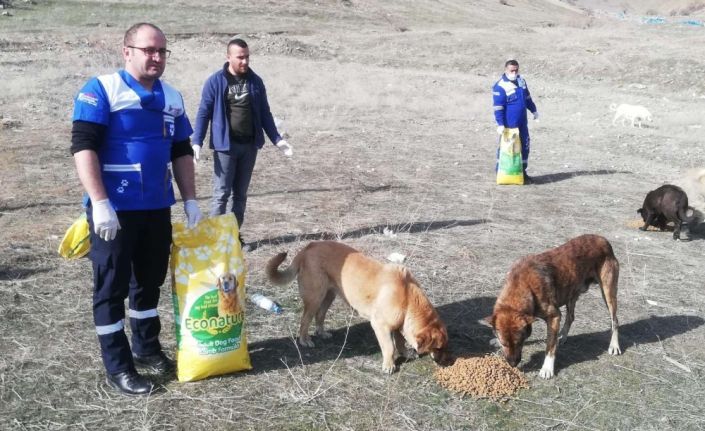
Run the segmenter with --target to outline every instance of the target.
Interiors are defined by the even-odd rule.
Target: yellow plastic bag
[[[89,226],[85,212],[78,219],[76,219],[66,232],[59,246],[58,251],[59,254],[66,259],[76,259],[84,256],[90,251]]]
[[[225,215],[204,219],[192,229],[187,229],[183,223],[174,223],[171,263],[172,291],[175,318],[177,349],[177,377],[180,382],[199,380],[207,377],[251,369],[245,330],[245,285],[246,267],[240,247],[237,222],[232,212]]]
[[[500,138],[499,148],[497,176],[496,181],[498,185],[523,185],[524,181],[521,148],[521,142],[518,128],[505,128]]]

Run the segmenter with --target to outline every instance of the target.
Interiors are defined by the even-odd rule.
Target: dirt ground
[[[442,0],[385,2],[376,0],[260,1],[71,1],[14,0],[0,12],[0,152],[4,161],[0,183],[0,429],[157,429],[514,430],[692,430],[705,428],[705,230],[699,220],[690,225],[693,241],[673,241],[670,232],[641,232],[634,224],[645,193],[665,183],[687,184],[692,207],[705,212],[703,183],[686,173],[704,168],[705,85],[702,78],[703,2],[679,1]],[[285,307],[279,317],[248,304],[247,327],[254,370],[186,384],[155,376],[164,388],[148,398],[125,398],[106,387],[91,314],[91,272],[88,260],[64,261],[55,252],[65,230],[81,211],[81,190],[69,151],[73,96],[88,78],[122,67],[119,50],[125,28],[138,21],[152,21],[166,31],[172,53],[164,78],[183,92],[189,116],[194,119],[204,79],[223,64],[227,39],[238,34],[250,43],[253,69],[264,78],[274,114],[283,120],[295,155],[287,160],[269,142],[258,157],[242,235],[258,247],[247,255],[249,291],[267,294]],[[491,332],[476,321],[489,313],[507,270],[516,258],[550,248],[583,233],[598,233],[610,239],[621,265],[618,299],[622,356],[609,356],[609,317],[597,287],[588,291],[578,303],[570,340],[558,350],[555,379],[543,380],[537,375],[544,357],[545,323],[537,322],[520,366],[532,386],[504,403],[462,398],[441,388],[432,377],[435,366],[429,356],[405,363],[392,377],[381,374],[381,356],[370,326],[338,301],[327,317],[335,336],[314,349],[297,349],[293,341],[301,309],[295,286],[279,289],[266,282],[262,269],[267,259],[282,250],[297,251],[309,241],[331,234],[379,259],[399,251],[446,322],[456,354],[477,355],[490,352]],[[490,90],[508,58],[517,58],[542,117],[531,124],[532,148],[529,170],[537,185],[497,186],[494,182],[495,133]],[[642,129],[612,124],[611,103],[643,104],[654,116]],[[171,288],[167,280],[161,296],[162,343],[173,356],[175,344]],[[211,153],[197,167],[199,205],[206,212],[211,194]],[[184,220],[181,202],[174,207],[174,221]]]

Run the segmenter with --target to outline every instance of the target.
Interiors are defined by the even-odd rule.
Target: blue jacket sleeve
[[[493,88],[493,105],[494,115],[497,125],[501,126],[506,125],[506,93],[502,87],[495,85]]]
[[[534,114],[537,110],[536,106],[532,98],[527,85],[526,90],[526,99],[525,97],[527,109]]]
[[[202,91],[201,99],[196,118],[195,129],[192,138],[192,144],[203,146],[203,141],[205,137],[209,124],[212,120],[215,100],[215,80],[211,76],[204,84]]]
[[[277,130],[273,117],[271,113],[270,108],[268,101],[266,90],[264,83],[261,80],[259,83],[261,88],[262,96],[260,108],[260,116],[262,124],[263,129],[272,143],[276,145],[277,142],[282,139]]]

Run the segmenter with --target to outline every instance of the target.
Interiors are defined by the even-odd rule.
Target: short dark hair
[[[131,26],[126,32],[124,36],[123,42],[123,46],[128,46],[133,44],[135,34],[144,26],[150,27],[164,35],[164,32],[160,28],[153,24],[144,22],[140,22]]]
[[[230,47],[234,45],[238,46],[243,49],[248,48],[248,46],[246,42],[242,39],[238,38],[232,38],[228,43],[227,47],[227,51],[229,51]]]
[[[509,66],[510,65],[519,67],[519,64],[517,60],[512,59],[505,61],[505,68]]]

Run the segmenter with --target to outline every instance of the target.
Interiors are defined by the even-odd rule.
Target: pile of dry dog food
[[[513,395],[521,388],[529,388],[528,382],[523,373],[510,365],[502,357],[491,355],[481,357],[457,358],[452,366],[438,368],[435,373],[436,380],[446,389],[476,398],[487,398],[497,401]]]

